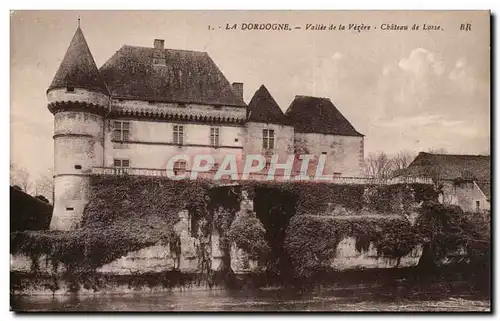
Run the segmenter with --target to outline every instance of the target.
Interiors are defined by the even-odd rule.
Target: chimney
[[[236,94],[237,96],[243,100],[243,83],[237,82],[233,82],[232,85],[233,90]]]
[[[159,49],[163,50],[164,48],[164,40],[162,39],[155,39],[154,42],[154,47],[155,49]]]

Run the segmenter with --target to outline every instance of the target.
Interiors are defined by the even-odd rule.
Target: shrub
[[[263,225],[259,219],[257,218],[255,213],[241,213],[235,218],[230,227],[228,234],[228,238],[230,242],[234,242],[236,246],[242,249],[247,253],[248,253],[251,259],[261,262],[265,262],[269,256],[270,249],[265,239],[265,234],[266,232]]]
[[[427,245],[422,256],[421,264],[434,266],[440,260],[447,258],[454,253],[462,249],[466,252],[466,260],[476,264],[482,264],[489,261],[491,241],[490,236],[490,224],[487,217],[477,213],[468,213],[463,211],[460,207],[440,204],[436,202],[426,202],[421,210],[421,215],[417,222],[418,231],[422,234],[426,241]],[[458,259],[465,259],[462,255]]]

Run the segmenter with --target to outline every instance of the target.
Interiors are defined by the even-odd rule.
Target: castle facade
[[[262,154],[268,159],[274,155],[284,162],[291,154],[327,155],[324,174],[339,177],[361,177],[364,154],[364,136],[357,131],[328,98],[297,96],[284,114],[264,84],[258,89],[248,104],[243,100],[243,84],[236,82],[231,84],[206,52],[165,49],[163,40],[155,39],[152,48],[124,45],[98,69],[79,26],[47,92],[48,109],[54,116],[54,211],[50,228],[57,230],[71,230],[79,226],[85,205],[88,203],[90,178],[92,174],[104,174],[161,175],[165,170],[167,162],[173,155],[181,154],[188,155],[211,154],[215,160],[214,169],[226,155],[233,155],[240,161],[250,154]],[[189,171],[189,162],[183,160],[174,163],[174,172]]]

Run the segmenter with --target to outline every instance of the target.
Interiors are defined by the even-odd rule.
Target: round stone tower
[[[109,92],[100,75],[80,27],[78,27],[60,66],[50,86],[47,91],[48,109],[54,116],[54,207],[50,230],[72,230],[80,226],[84,208],[88,201],[89,193],[90,176],[93,166],[103,166],[103,154],[104,116],[110,107]]]

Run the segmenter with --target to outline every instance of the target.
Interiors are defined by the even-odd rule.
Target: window
[[[75,91],[74,87],[68,86],[66,89],[67,92],[74,92]]]
[[[263,149],[267,150],[271,150],[274,149],[274,130],[268,129],[264,129],[263,132]]]
[[[480,211],[480,201],[476,201],[476,211]]]
[[[183,145],[184,139],[183,125],[174,125],[173,128],[173,132],[174,144]]]
[[[322,155],[327,155],[327,152],[322,152]]]
[[[174,163],[173,169],[174,175],[181,175],[185,173],[186,171],[186,161],[182,160],[179,160]]]
[[[72,211],[75,209],[72,207],[66,207],[66,211]]]
[[[128,168],[129,166],[129,160],[127,159],[114,159],[114,166],[117,167],[124,168]]]
[[[127,173],[127,168],[129,168],[130,164],[129,160],[127,159],[114,159],[114,162],[115,174],[122,174]]]
[[[78,170],[82,169],[82,166],[80,165],[74,165],[75,170],[76,169],[80,169]]]
[[[130,126],[130,122],[126,121],[114,121],[113,130],[113,140],[118,141],[127,141],[129,140]]]
[[[216,147],[219,146],[219,128],[215,127],[211,127],[213,128],[210,128],[210,143],[211,145]]]

